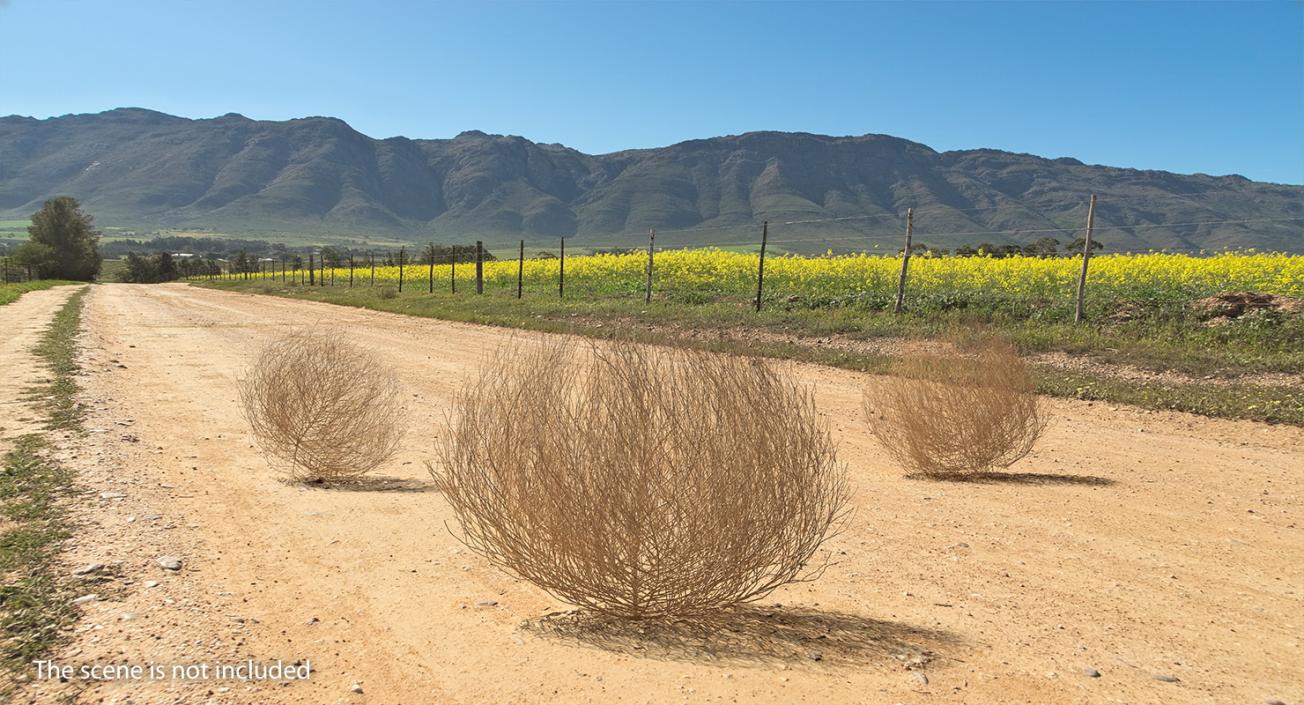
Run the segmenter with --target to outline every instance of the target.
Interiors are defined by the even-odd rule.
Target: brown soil
[[[428,487],[425,467],[452,393],[487,353],[518,332],[327,305],[177,286],[96,286],[87,299],[84,385],[92,432],[65,455],[82,472],[78,516],[87,526],[72,549],[67,570],[92,561],[110,565],[68,646],[54,658],[64,663],[312,659],[312,680],[285,685],[226,683],[41,684],[28,687],[33,703],[80,690],[79,702],[192,703],[894,703],[1255,703],[1304,701],[1301,606],[1304,602],[1304,430],[1053,399],[1054,424],[1036,451],[1006,474],[960,484],[905,478],[867,434],[859,392],[874,376],[793,363],[791,373],[814,385],[853,478],[855,515],[848,530],[829,544],[836,562],[819,581],[782,589],[761,605],[707,624],[613,624],[574,613],[551,597],[486,565],[450,536],[448,505]],[[252,446],[233,381],[259,342],[296,326],[330,327],[369,347],[398,369],[411,395],[411,432],[405,447],[376,483],[345,489],[310,488],[283,483]],[[179,572],[164,572],[154,561],[166,553],[185,560]]]
[[[1239,317],[1253,311],[1279,311],[1288,315],[1304,313],[1304,299],[1295,297],[1247,292],[1227,292],[1199,299],[1190,303],[1193,309],[1208,319],[1230,319]]]

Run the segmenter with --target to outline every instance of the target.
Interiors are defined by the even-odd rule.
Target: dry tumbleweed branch
[[[847,501],[844,469],[836,462],[834,446],[809,393],[758,360],[689,351],[651,348],[623,342],[584,351],[563,343],[501,349],[458,398],[460,415],[452,422],[441,449],[442,468],[431,472],[460,520],[466,544],[496,564],[572,604],[632,619],[700,614],[758,599],[785,583],[816,578],[822,568],[807,566],[820,544],[840,528]]]
[[[262,450],[285,464],[294,480],[324,482],[351,479],[370,471],[389,459],[397,449],[404,431],[400,386],[396,377],[370,353],[335,337],[300,331],[274,340],[261,350],[239,387],[246,417]]]
[[[916,353],[896,363],[892,376],[865,391],[865,410],[872,433],[894,458],[911,471],[935,477],[954,477],[981,473],[1009,466],[1026,455],[1044,430],[1049,419],[1034,389],[1028,370],[1011,345],[989,339],[978,345],[975,353]]]

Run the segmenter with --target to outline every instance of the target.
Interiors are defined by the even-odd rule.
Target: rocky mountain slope
[[[573,235],[578,245],[635,244],[653,227],[664,244],[737,244],[755,239],[760,221],[770,220],[775,241],[791,250],[897,247],[905,208],[914,207],[917,239],[941,248],[980,242],[1024,242],[1050,236],[1067,243],[1084,223],[1088,193],[1099,193],[1098,237],[1113,249],[1255,247],[1304,251],[1304,186],[1258,183],[1239,176],[1186,175],[1101,166],[994,150],[936,151],[922,144],[883,135],[845,137],[767,132],[694,140],[660,148],[590,155],[560,145],[535,143],[520,137],[465,132],[449,140],[371,139],[336,118],[314,117],[280,122],[252,120],[236,114],[196,121],[138,108],[45,119],[0,117],[0,220],[24,219],[51,195],[68,194],[80,198],[100,224],[142,228],[206,228],[229,233],[302,233],[446,240],[480,237],[494,242],[523,237],[535,244]]]

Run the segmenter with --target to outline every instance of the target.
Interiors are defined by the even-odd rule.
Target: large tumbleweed
[[[897,362],[890,376],[865,391],[865,409],[871,431],[892,457],[912,472],[935,477],[971,476],[1007,467],[1028,454],[1046,427],[1047,415],[1034,390],[1029,372],[1015,350],[1007,344],[990,338],[979,343],[973,352],[919,352]]]
[[[402,394],[397,378],[367,351],[335,337],[301,331],[276,338],[261,350],[238,385],[246,416],[261,449],[284,465],[293,479],[309,482],[330,482],[353,479],[378,467],[395,453],[404,434]]]
[[[573,604],[612,615],[633,618],[696,615],[759,599],[783,584],[816,577],[827,562],[812,560],[821,543],[840,528],[847,502],[846,479],[828,432],[817,415],[810,392],[785,379],[764,361],[708,353],[653,348],[623,342],[584,349],[558,342],[530,348],[518,344],[500,351],[461,393],[441,449],[441,465],[430,470],[461,523],[463,541],[492,562]]]

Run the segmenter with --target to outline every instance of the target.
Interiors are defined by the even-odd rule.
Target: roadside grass
[[[849,351],[826,343],[949,339],[968,331],[996,332],[1010,339],[1025,354],[1060,351],[1105,363],[1212,378],[1208,383],[1140,382],[1102,374],[1072,371],[1045,365],[1036,366],[1039,392],[1053,396],[1098,400],[1221,417],[1304,425],[1304,392],[1289,386],[1257,384],[1242,378],[1246,373],[1304,372],[1304,315],[1282,320],[1233,321],[1227,326],[1209,327],[1170,307],[1157,309],[1136,320],[1095,322],[1084,326],[1038,317],[1035,309],[1015,315],[992,308],[956,310],[922,309],[898,315],[856,307],[788,308],[777,302],[758,313],[736,301],[679,300],[672,294],[649,303],[633,297],[595,296],[569,290],[565,300],[531,291],[518,301],[513,292],[491,291],[480,297],[472,293],[427,292],[424,280],[398,296],[392,287],[298,286],[277,282],[220,280],[195,283],[216,288],[308,300],[471,323],[607,338],[617,335],[643,341],[812,362],[861,371],[885,372],[892,361],[888,354]]]
[[[70,588],[54,570],[63,541],[72,535],[61,500],[70,488],[71,472],[48,458],[46,443],[38,434],[20,437],[14,449],[4,456],[0,484],[0,512],[5,528],[0,537],[0,573],[5,577],[0,592],[0,665],[15,676],[30,669],[31,662],[45,654],[58,642],[64,629],[76,619],[75,609],[70,605]],[[0,695],[10,694],[0,689]]]
[[[13,283],[0,283],[0,305],[4,305],[15,301],[24,293],[50,288],[55,286],[77,284],[78,282],[59,280],[34,280],[29,282]]]
[[[33,397],[46,399],[47,429],[80,431],[83,410],[76,399],[77,386],[75,376],[79,369],[77,358],[76,335],[80,329],[82,305],[87,288],[72,296],[56,315],[34,352],[48,364],[54,379],[47,385],[33,390]]]
[[[72,488],[73,472],[52,458],[47,440],[40,433],[21,436],[0,464],[0,574],[5,579],[0,590],[0,666],[14,676],[0,690],[0,700],[7,700],[18,687],[17,676],[29,670],[31,662],[49,653],[78,615],[70,604],[71,584],[58,570],[58,556],[71,532],[65,501]],[[83,409],[76,403],[76,335],[79,329],[81,309],[86,289],[73,295],[57,314],[34,352],[50,366],[54,379],[47,385],[31,390],[32,399],[43,400],[49,429],[80,431]]]

